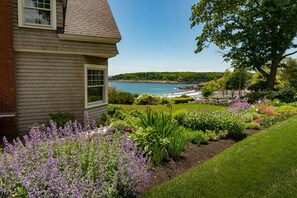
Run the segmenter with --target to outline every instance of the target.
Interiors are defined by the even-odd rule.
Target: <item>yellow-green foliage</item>
[[[275,112],[278,114],[284,114],[297,115],[297,109],[296,107],[285,105],[287,106],[282,106],[278,108]]]

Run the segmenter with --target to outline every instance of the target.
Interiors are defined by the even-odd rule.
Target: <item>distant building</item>
[[[72,113],[77,119],[81,120],[86,109],[92,118],[99,118],[107,109],[107,96],[108,58],[115,57],[118,53],[116,44],[121,40],[121,36],[109,6],[107,0],[0,0],[0,66],[1,70],[0,85],[0,136],[16,136],[20,132],[28,132],[28,127],[48,119],[48,113],[63,112]]]

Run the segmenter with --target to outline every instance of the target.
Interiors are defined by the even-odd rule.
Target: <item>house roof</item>
[[[110,39],[114,39],[118,41],[121,39],[121,36],[118,28],[113,16],[109,5],[107,0],[68,0],[67,2],[65,22],[64,33],[65,34],[77,36],[83,36],[96,37]]]

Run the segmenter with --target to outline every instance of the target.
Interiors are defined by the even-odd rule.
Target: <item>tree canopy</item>
[[[198,3],[192,6],[191,27],[202,24],[203,28],[202,33],[196,38],[197,42],[197,48],[195,52],[199,53],[211,43],[217,45],[223,52],[223,56],[226,61],[231,61],[232,66],[237,67],[242,67],[257,70],[266,78],[266,85],[268,89],[273,89],[278,68],[281,66],[281,61],[287,57],[297,52],[294,50],[297,46],[293,39],[297,37],[297,0],[204,0],[200,0]],[[269,68],[268,72],[263,69],[265,67]],[[290,49],[293,49],[289,53],[286,52]]]
[[[285,60],[284,67],[282,70],[281,75],[286,84],[286,86],[289,86],[295,88],[297,91],[297,59],[289,58],[288,58]]]
[[[220,78],[224,75],[223,74],[222,72],[140,72],[136,73],[129,73],[116,75],[111,77],[110,80],[129,80],[140,81],[144,80],[159,81],[172,81],[181,82],[198,83],[211,81],[211,80]]]

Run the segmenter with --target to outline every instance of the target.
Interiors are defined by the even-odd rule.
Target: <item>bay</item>
[[[111,87],[115,87],[119,90],[126,92],[141,94],[145,93],[149,93],[157,95],[162,95],[177,94],[179,93],[180,94],[184,92],[187,93],[191,91],[188,91],[175,89],[178,87],[189,86],[196,85],[194,84],[186,84],[158,83],[144,83],[132,82],[134,83],[126,82],[109,82],[109,86]]]

